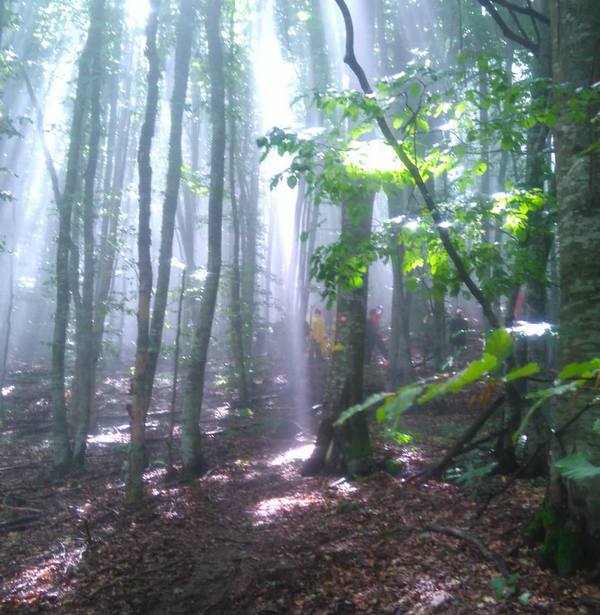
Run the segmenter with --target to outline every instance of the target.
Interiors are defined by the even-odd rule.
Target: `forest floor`
[[[312,448],[308,427],[299,428],[292,396],[281,379],[274,379],[254,402],[252,412],[235,410],[225,392],[209,395],[204,423],[206,454],[211,469],[192,485],[165,482],[165,432],[168,383],[158,381],[155,410],[149,417],[150,465],[147,473],[148,503],[141,513],[124,508],[124,468],[128,419],[124,408],[128,400],[126,379],[105,379],[99,399],[99,434],[91,440],[88,464],[84,473],[56,485],[48,482],[50,424],[47,375],[25,372],[13,374],[8,385],[12,411],[2,436],[4,445],[0,453],[0,613],[126,614],[379,613],[600,613],[600,587],[585,584],[582,578],[563,579],[539,566],[535,548],[524,541],[525,529],[543,495],[543,489],[521,480],[493,501],[479,519],[476,513],[490,490],[502,488],[502,478],[465,472],[463,484],[436,481],[417,486],[404,479],[440,454],[471,419],[467,404],[455,404],[442,414],[429,409],[407,416],[405,428],[414,438],[407,446],[392,446],[376,436],[379,470],[364,479],[352,481],[331,477],[302,478],[297,470]],[[445,531],[459,529],[459,539]]]

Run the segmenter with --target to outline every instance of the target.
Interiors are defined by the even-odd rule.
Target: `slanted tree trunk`
[[[209,68],[211,88],[211,113],[212,127],[209,208],[207,273],[197,322],[194,333],[183,405],[181,449],[185,475],[190,479],[203,471],[204,465],[201,446],[199,419],[202,403],[207,355],[215,309],[221,269],[222,218],[225,164],[226,127],[225,122],[225,91],[221,23],[221,0],[208,0],[206,10],[206,24],[209,53]]]
[[[68,473],[71,463],[71,448],[69,438],[65,392],[65,353],[69,315],[69,302],[70,282],[69,261],[71,241],[71,225],[73,206],[77,199],[82,151],[85,140],[85,119],[89,96],[90,78],[95,48],[99,45],[101,36],[104,5],[104,0],[93,0],[90,11],[90,23],[86,43],[80,58],[69,145],[65,183],[61,201],[57,203],[59,214],[56,260],[56,282],[57,288],[52,351],[53,458],[53,471],[56,476],[63,476]]]
[[[137,317],[137,339],[135,369],[133,381],[133,395],[131,411],[131,431],[127,489],[127,501],[133,505],[139,505],[143,497],[143,482],[145,427],[145,412],[149,404],[147,380],[150,376],[148,369],[150,310],[152,286],[151,239],[150,216],[151,211],[152,181],[151,152],[156,122],[159,98],[160,63],[157,48],[158,13],[160,6],[160,0],[152,0],[146,31],[146,57],[148,61],[147,90],[144,122],[141,129],[138,153],[139,183],[139,208],[137,245],[138,249],[138,267],[139,283]]]
[[[75,410],[76,419],[73,446],[73,463],[80,468],[84,462],[91,410],[95,393],[95,381],[93,376],[95,356],[94,313],[94,275],[95,271],[94,244],[94,220],[95,214],[94,199],[96,175],[98,163],[101,134],[101,90],[103,78],[103,42],[105,18],[103,1],[99,7],[97,37],[92,53],[90,80],[90,137],[87,164],[84,175],[83,218],[84,264],[81,300],[81,335],[78,340],[77,352],[80,356],[76,362],[81,370],[74,375],[78,382],[78,406]]]
[[[600,159],[598,151],[588,154],[584,151],[600,138],[599,127],[591,121],[599,111],[599,104],[590,105],[584,119],[578,122],[569,111],[565,95],[561,97],[564,107],[555,127],[557,192],[559,213],[561,303],[560,312],[562,365],[583,361],[600,356],[600,320],[597,315],[600,302],[600,271],[595,255],[600,254]],[[549,525],[546,539],[547,553],[561,573],[569,573],[586,560],[596,566],[600,565],[600,477],[574,481],[558,476],[555,472],[550,502],[554,520]],[[553,48],[553,81],[573,92],[579,87],[588,88],[600,80],[600,13],[596,0],[551,0],[551,13]],[[593,430],[594,422],[600,418],[600,410],[597,406],[585,413],[564,435],[554,451],[554,459],[577,452],[586,455],[595,466],[600,466],[600,437]],[[557,425],[563,424],[574,412],[570,403],[559,405],[556,412]],[[595,392],[579,396],[577,405],[586,404]]]
[[[361,288],[339,290],[337,298],[337,315],[333,357],[328,376],[321,420],[318,430],[316,446],[311,457],[302,468],[303,475],[314,475],[322,472],[343,473],[353,475],[367,471],[370,452],[369,434],[365,413],[356,414],[339,429],[333,425],[342,411],[363,400],[363,373],[365,334],[368,288],[368,273],[364,273]],[[342,239],[350,248],[350,255],[353,247],[368,239],[370,234],[374,199],[374,193],[364,193],[342,206]]]

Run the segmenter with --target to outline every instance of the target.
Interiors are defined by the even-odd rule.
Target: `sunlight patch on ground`
[[[55,545],[57,553],[52,557],[35,566],[27,568],[11,581],[5,580],[4,593],[18,599],[24,608],[29,607],[38,601],[41,593],[47,596],[60,594],[64,596],[70,589],[62,585],[58,588],[56,584],[56,578],[58,574],[65,574],[68,570],[76,567],[80,562],[85,551],[84,546],[68,547],[66,540]]]
[[[223,483],[228,482],[231,480],[229,476],[225,474],[212,474],[205,478],[206,482],[212,482]]]
[[[358,492],[358,488],[350,483],[347,479],[343,478],[338,480],[336,480],[328,486],[336,490],[343,495],[347,495],[352,494]]]
[[[5,397],[11,394],[15,391],[15,386],[11,385],[12,386],[3,387],[2,390],[2,396]]]
[[[112,430],[108,430],[95,436],[89,436],[87,441],[91,444],[123,444],[129,442],[129,438],[128,434],[122,433],[118,431]]]
[[[314,449],[314,444],[307,444],[290,449],[270,460],[269,466],[279,466],[294,462],[307,460],[311,455]]]
[[[323,497],[317,492],[272,498],[266,499],[259,503],[253,511],[253,514],[256,520],[255,525],[261,525],[272,521],[276,518],[286,513],[298,508],[304,508],[318,504],[322,504],[324,501]]]

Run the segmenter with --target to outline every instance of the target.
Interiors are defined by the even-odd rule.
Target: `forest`
[[[0,613],[91,614],[259,614],[600,613],[600,266],[600,1],[591,0],[0,0]]]

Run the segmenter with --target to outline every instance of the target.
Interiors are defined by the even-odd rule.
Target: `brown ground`
[[[297,431],[289,396],[275,381],[256,403],[250,416],[232,410],[224,394],[207,400],[212,410],[206,421],[206,449],[211,471],[191,485],[165,484],[163,414],[150,415],[151,465],[147,475],[149,501],[143,514],[124,509],[123,462],[126,456],[126,388],[124,380],[105,380],[100,401],[101,438],[92,445],[85,474],[53,486],[47,483],[49,447],[47,383],[37,374],[14,375],[11,406],[17,408],[4,432],[0,463],[1,494],[0,516],[1,613],[129,614],[374,613],[600,613],[600,590],[577,579],[561,579],[538,566],[535,549],[523,542],[524,528],[543,494],[540,488],[520,483],[495,500],[480,521],[474,519],[483,494],[502,485],[499,478],[474,479],[462,490],[455,484],[435,482],[413,487],[403,478],[440,454],[452,429],[459,434],[472,412],[461,404],[440,416],[428,410],[407,417],[407,430],[416,435],[412,444],[399,450],[379,442],[378,457],[401,459],[404,471],[395,478],[382,469],[364,480],[350,482],[333,477],[301,478],[297,470],[311,440]],[[506,563],[511,578],[506,598],[498,597],[490,582],[501,575],[494,563],[469,541],[422,529],[431,525],[461,529]],[[156,406],[160,408],[169,391],[159,383]]]

